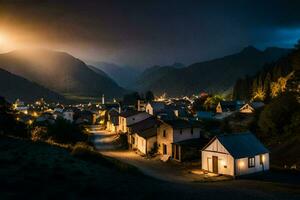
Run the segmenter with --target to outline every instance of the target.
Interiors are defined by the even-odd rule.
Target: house
[[[110,109],[107,113],[107,119],[106,130],[113,132],[117,132],[119,123],[119,111],[115,108]]]
[[[262,102],[249,102],[251,103],[247,103],[241,107],[239,111],[241,112],[239,113],[253,113],[258,109],[262,108],[264,105],[264,103]]]
[[[245,133],[227,134],[216,136],[202,149],[202,169],[213,173],[234,176],[238,176],[257,172],[264,171],[269,169],[269,152],[259,140],[250,132]]]
[[[162,155],[167,158],[171,157],[176,160],[180,161],[181,160],[180,155],[180,148],[178,142],[184,141],[186,140],[200,138],[200,132],[201,130],[199,122],[180,119],[176,119],[172,120],[164,120],[158,127],[157,132],[157,136],[158,152]]]
[[[144,100],[138,100],[137,103],[137,110],[140,111],[145,111],[146,109],[146,104]]]
[[[147,113],[149,113],[151,115],[155,115],[159,112],[163,110],[165,107],[165,106],[164,102],[154,101],[152,102],[148,102],[145,108]]]
[[[129,125],[128,126],[128,143],[130,148],[138,150],[140,152],[145,155],[155,148],[155,145],[157,145],[157,126],[160,122],[154,117],[150,117],[146,119],[136,123]]]
[[[63,114],[63,118],[68,121],[71,122],[75,121],[74,120],[74,113],[72,109],[68,109],[64,111]]]
[[[124,111],[119,114],[119,122],[118,131],[125,133],[128,131],[127,128],[127,126],[138,122],[150,117],[151,115],[145,112],[138,111],[132,110],[126,110],[128,111]]]
[[[216,113],[231,112],[236,111],[237,109],[237,102],[235,101],[220,101],[217,106],[216,109]]]

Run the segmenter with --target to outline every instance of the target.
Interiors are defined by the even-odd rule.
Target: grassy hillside
[[[122,163],[99,156],[79,156],[73,156],[65,149],[43,143],[29,141],[9,138],[0,136],[0,198],[5,199],[108,199],[185,199],[258,199],[297,199],[300,194],[295,186],[281,184],[277,184],[261,181],[248,181],[244,180],[202,184],[198,183],[183,184],[163,182],[145,176],[141,174],[134,168]]]

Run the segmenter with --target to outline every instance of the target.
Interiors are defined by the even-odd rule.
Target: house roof
[[[173,128],[175,129],[188,128],[197,127],[201,127],[201,126],[200,122],[196,121],[187,120],[179,119],[176,119],[172,120],[163,120],[163,122],[169,125]]]
[[[125,118],[138,114],[143,112],[140,111],[132,110],[126,110],[128,111],[124,111],[120,113],[121,118],[122,117],[126,117]]]
[[[165,106],[164,102],[151,102],[149,103],[154,110],[160,110],[165,108]]]
[[[172,143],[183,147],[195,147],[200,149],[204,147],[207,143],[208,142],[207,139],[201,138],[193,138],[195,139],[190,139],[178,142]]]
[[[219,135],[215,137],[205,146],[203,150],[209,146],[215,139],[218,139],[219,141],[231,155],[235,158],[241,158],[254,156],[260,154],[268,153],[269,152],[267,148],[250,132],[244,132],[246,133],[225,134]]]
[[[250,105],[252,108],[257,109],[263,107],[265,104],[262,102],[251,102]]]
[[[237,102],[235,101],[220,101],[220,104],[222,108],[222,110],[232,111],[237,109]]]
[[[127,125],[131,130],[132,133],[138,132],[144,130],[155,127],[160,123],[155,117],[150,117],[148,118],[133,124],[129,125]]]
[[[110,116],[118,116],[119,114],[119,112],[114,108],[113,108],[109,110],[108,113]]]
[[[146,138],[150,138],[153,137],[157,135],[157,129],[153,127],[154,128],[151,128],[143,130],[136,132],[139,136],[148,139]]]

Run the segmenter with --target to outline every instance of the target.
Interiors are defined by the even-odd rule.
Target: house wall
[[[173,135],[173,128],[170,126],[164,123],[160,125],[157,130],[157,134],[158,152],[159,154],[163,154],[163,144],[167,145],[167,155],[171,156],[172,155],[172,151]],[[163,137],[163,131],[166,130],[166,137]]]
[[[118,131],[120,131],[124,133],[127,132],[127,127],[126,118],[124,117],[119,116],[119,122]]]
[[[165,123],[164,123],[160,125],[157,130],[157,139],[158,149],[158,153],[163,154],[163,144],[166,144],[167,146],[167,155],[172,156],[172,143],[177,142],[178,142],[190,139],[200,138],[200,128],[193,128],[193,134],[191,134],[191,128],[182,129],[182,133],[180,133],[180,129],[173,129],[172,127]],[[165,129],[166,131],[166,137],[163,136],[163,133]]]
[[[218,173],[221,174],[229,175],[234,176],[234,160],[233,158],[220,142],[217,139],[201,152],[202,156],[201,157],[202,169],[211,172],[213,172],[213,164],[212,157],[217,155],[218,159]]]
[[[267,154],[269,153],[263,154],[264,158],[263,166],[260,162],[260,155],[256,155],[255,158],[255,167],[248,168],[248,157],[244,158],[238,159],[235,160],[236,172],[236,174],[237,176],[242,175],[254,173],[258,172],[263,171],[269,170],[269,154]]]
[[[147,103],[146,107],[145,108],[146,112],[150,114],[151,115],[153,115],[153,109],[150,103]]]
[[[222,113],[222,108],[220,103],[219,102],[216,108],[216,113]]]
[[[182,129],[182,133],[180,133],[180,129],[174,129],[173,132],[173,142],[178,142],[183,141],[189,139],[193,139],[200,138],[200,128],[193,128],[193,135],[191,132],[191,128],[186,128],[188,129]]]
[[[241,113],[253,113],[254,111],[254,110],[249,104],[245,104],[240,110]]]
[[[150,138],[146,139],[142,137],[137,134],[132,134],[131,137],[134,137],[134,141],[135,141],[133,145],[132,143],[132,149],[136,149],[140,151],[141,153],[146,154],[151,150],[154,145],[155,141],[156,143],[156,138],[155,136]]]
[[[157,138],[155,135],[154,137],[148,138],[147,141],[147,154],[150,150],[151,152],[151,150],[157,142]]]

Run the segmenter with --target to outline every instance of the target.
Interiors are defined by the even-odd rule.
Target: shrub
[[[33,127],[31,131],[31,139],[34,141],[40,140],[44,140],[48,138],[47,129],[45,127],[41,127],[37,126],[35,127]]]
[[[49,125],[47,134],[48,134],[49,137],[56,142],[63,143],[75,144],[76,142],[87,141],[88,137],[83,131],[81,128],[74,124],[69,122],[69,121],[62,119],[57,119],[55,123],[50,125]]]

